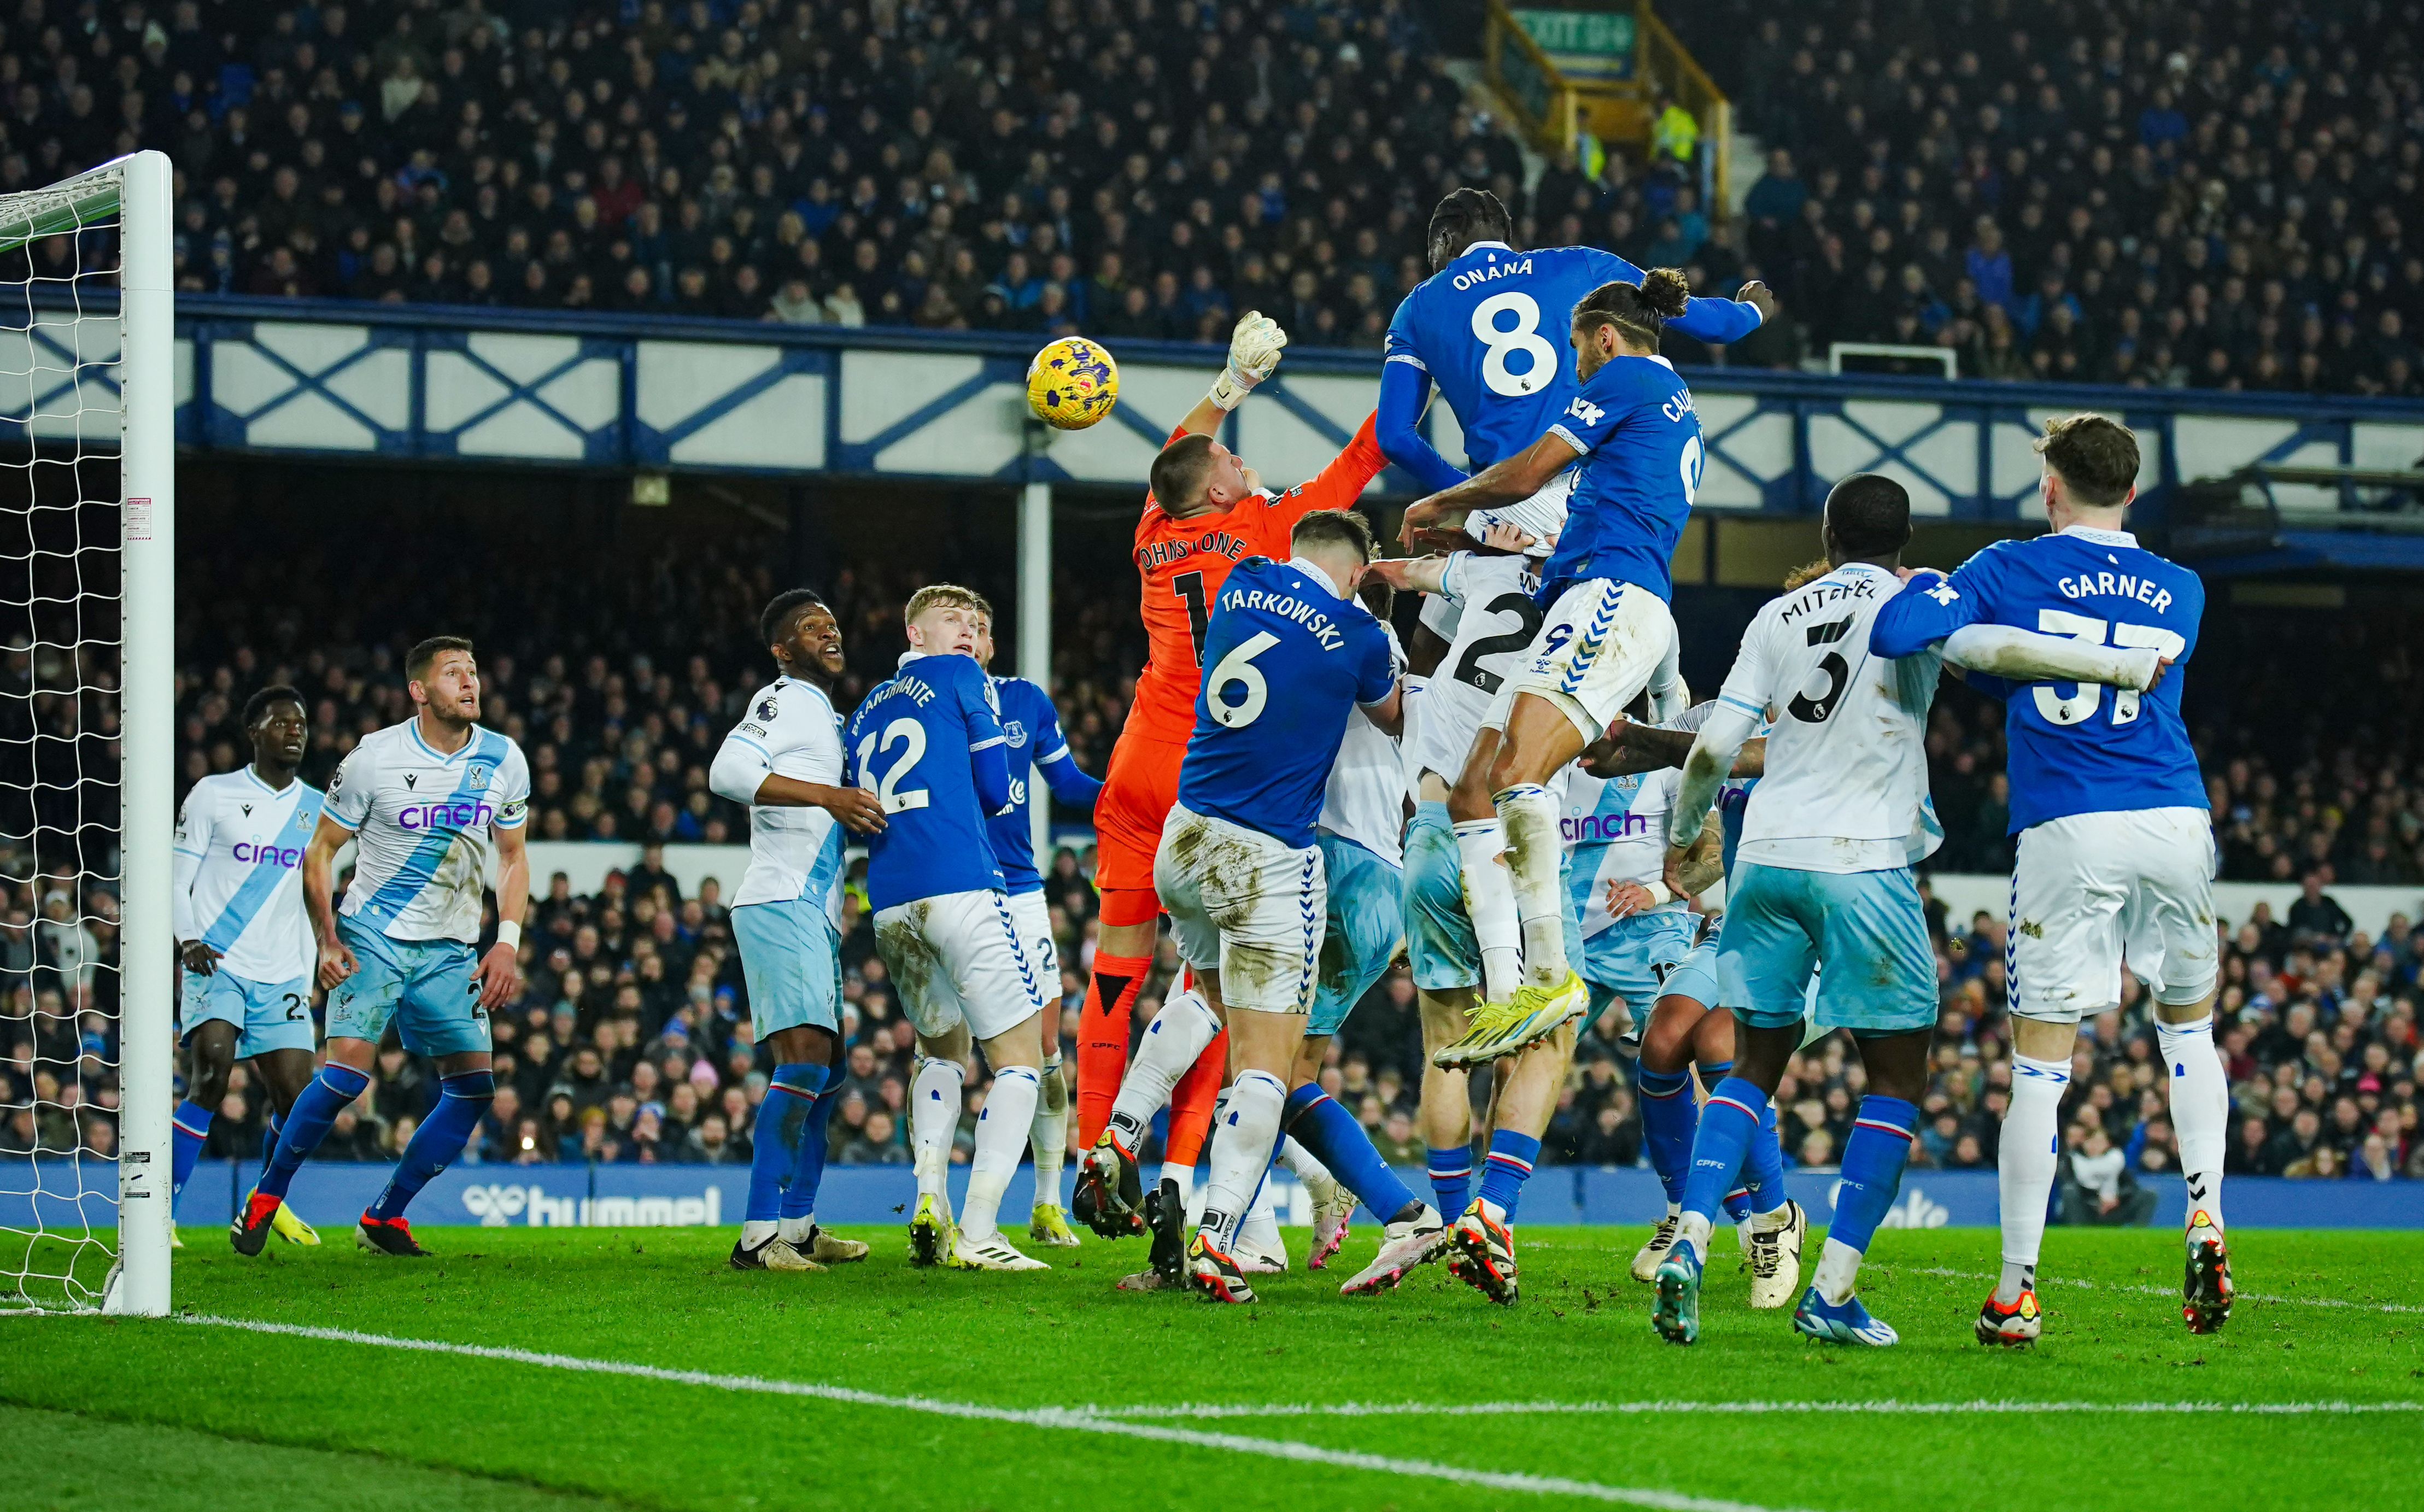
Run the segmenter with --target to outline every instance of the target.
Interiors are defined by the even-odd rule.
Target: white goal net
[[[0,1309],[166,1311],[167,1112],[173,1027],[167,1009],[174,979],[166,923],[169,771],[173,420],[165,159],[145,152],[37,192],[0,197]]]

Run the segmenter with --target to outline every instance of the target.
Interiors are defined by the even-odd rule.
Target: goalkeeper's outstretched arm
[[[1236,325],[1227,358],[1221,374],[1204,398],[1190,410],[1171,439],[1186,435],[1213,433],[1229,412],[1237,407],[1253,387],[1275,371],[1288,339],[1276,322],[1257,311],[1249,310]]]

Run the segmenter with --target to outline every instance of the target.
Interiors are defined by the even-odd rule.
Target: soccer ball
[[[1033,359],[1027,378],[1029,407],[1038,418],[1059,430],[1087,429],[1108,415],[1116,404],[1119,381],[1117,366],[1108,351],[1092,340],[1075,337],[1057,340],[1044,347]]]

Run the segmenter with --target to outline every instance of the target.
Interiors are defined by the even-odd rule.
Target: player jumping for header
[[[378,1042],[391,1020],[406,1050],[433,1058],[442,1085],[437,1106],[417,1128],[387,1186],[356,1225],[359,1248],[392,1256],[423,1256],[403,1215],[411,1199],[459,1154],[494,1097],[488,1015],[518,991],[521,921],[529,893],[525,831],[530,786],[526,758],[510,738],[479,726],[480,677],[470,641],[440,635],[412,647],[406,663],[414,718],[366,736],[341,764],[303,860],[303,892],[320,942],[319,981],[328,990],[327,1062],[290,1110],[261,1184],[231,1232],[237,1251],[256,1255],[295,1170],[324,1138],[339,1112],[367,1090]],[[475,953],[490,849],[497,859],[498,935],[485,956]],[[334,857],[348,838],[359,848],[341,915],[332,904]]]

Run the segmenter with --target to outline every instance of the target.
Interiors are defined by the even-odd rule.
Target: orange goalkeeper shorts
[[[1116,743],[1093,813],[1097,840],[1095,885],[1105,896],[1105,923],[1142,923],[1160,911],[1154,882],[1154,865],[1167,816],[1174,804],[1187,741],[1156,740],[1140,732],[1127,732]],[[1113,894],[1128,894],[1122,914],[1142,913],[1142,917],[1111,917]],[[1148,910],[1137,893],[1153,901]]]

